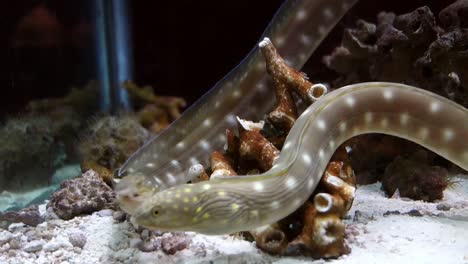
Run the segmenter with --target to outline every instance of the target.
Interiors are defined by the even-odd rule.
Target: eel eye
[[[159,210],[154,210],[153,213],[154,217],[155,216],[159,214]]]

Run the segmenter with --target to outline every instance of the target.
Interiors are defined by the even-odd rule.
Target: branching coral
[[[228,176],[236,177],[238,172],[244,174],[264,172],[271,169],[280,152],[276,146],[281,147],[287,134],[297,117],[296,105],[292,99],[291,92],[298,93],[310,104],[326,92],[326,86],[310,83],[302,74],[287,66],[270,41],[266,38],[260,46],[267,63],[267,69],[273,80],[277,102],[277,106],[268,116],[269,122],[262,122],[255,123],[238,118],[239,124],[238,137],[230,129],[226,130],[226,146],[224,154],[214,150],[211,156],[211,172],[207,173],[201,165],[194,165],[189,169],[189,173],[194,182]],[[344,242],[344,225],[341,219],[350,208],[354,197],[355,181],[353,172],[349,165],[342,161],[347,161],[343,150],[339,150],[336,157],[343,160],[330,163],[317,189],[307,202],[293,214],[278,222],[255,230],[251,230],[250,234],[258,247],[271,254],[282,255],[309,255],[315,257],[335,257],[349,251]]]

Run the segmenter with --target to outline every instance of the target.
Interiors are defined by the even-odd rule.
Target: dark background
[[[135,81],[139,84],[152,85],[158,94],[183,96],[191,103],[205,92],[239,62],[256,43],[259,37],[283,0],[256,1],[248,0],[224,1],[210,1],[180,0],[178,1],[130,1],[130,6]],[[0,118],[8,114],[13,114],[23,111],[25,105],[32,99],[64,96],[72,86],[81,86],[91,79],[96,78],[95,74],[89,1],[45,0],[1,1],[0,13]],[[382,10],[392,11],[398,14],[409,12],[422,5],[429,5],[436,16],[440,9],[450,4],[453,0],[441,0],[425,1],[421,0],[389,1],[361,0],[329,36],[307,64],[304,70],[312,80],[321,80],[333,77],[333,73],[327,70],[321,62],[321,57],[329,52],[339,43],[344,25],[353,25],[357,18],[363,18],[369,21],[375,21],[377,13]]]

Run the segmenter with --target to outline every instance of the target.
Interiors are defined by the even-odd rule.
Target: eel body
[[[468,171],[468,110],[461,106],[445,98],[421,89],[397,83],[373,82],[352,85],[338,89],[322,97],[305,111],[296,122],[288,135],[281,153],[272,169],[262,174],[249,176],[222,178],[194,184],[180,185],[155,193],[143,201],[139,207],[132,210],[133,216],[137,223],[145,227],[163,230],[192,231],[210,234],[223,234],[254,229],[277,221],[291,214],[309,198],[319,181],[332,155],[340,144],[354,136],[367,133],[382,133],[407,139],[417,143],[444,157],[464,169]],[[335,176],[337,186],[344,183]]]
[[[187,182],[186,169],[195,164],[209,165],[206,153],[213,150],[222,148],[225,141],[225,129],[237,124],[236,115],[251,120],[259,120],[275,103],[274,95],[268,91],[268,81],[265,70],[265,64],[259,48],[255,46],[245,59],[223,79],[188,109],[168,128],[146,144],[129,159],[118,172],[119,175],[144,175],[149,185],[156,186],[161,190],[179,184]],[[293,0],[285,1],[272,20],[260,39],[268,36],[285,59],[293,68],[301,68],[326,35],[357,0]]]
[[[196,164],[207,164],[206,153],[222,147],[225,141],[224,129],[236,124],[236,115],[255,120],[271,109],[275,101],[266,91],[265,65],[256,47],[242,63],[217,84],[164,132],[144,146],[128,160],[118,174],[126,175],[116,187],[117,196],[122,208],[129,213],[137,224],[150,228],[172,231],[193,231],[209,234],[223,234],[252,229],[278,221],[296,210],[313,192],[331,156],[338,146],[347,139],[356,135],[368,133],[383,133],[408,139],[422,145],[446,158],[464,169],[468,169],[468,110],[442,97],[414,87],[392,83],[361,83],[341,88],[326,95],[309,107],[295,123],[286,140],[281,153],[272,169],[259,175],[215,179],[207,182],[187,184],[186,169]],[[327,33],[356,0],[306,0],[285,2],[262,37],[270,37],[291,67],[300,68]],[[336,176],[336,185],[343,184]]]

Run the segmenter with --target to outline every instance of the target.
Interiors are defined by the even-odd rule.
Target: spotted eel
[[[185,169],[200,163],[207,164],[205,154],[213,149],[221,147],[224,142],[224,129],[235,124],[235,116],[240,115],[252,119],[258,118],[271,108],[274,101],[266,95],[265,67],[261,60],[258,48],[255,48],[240,65],[231,72],[163,133],[146,144],[131,157],[118,173],[124,177],[116,187],[117,196],[122,208],[131,214],[134,222],[145,227],[171,231],[194,231],[207,234],[223,234],[254,229],[277,221],[292,213],[307,200],[315,188],[332,154],[341,143],[353,136],[368,133],[382,133],[401,137],[415,142],[441,155],[464,169],[468,169],[468,110],[436,94],[402,84],[379,82],[355,84],[332,91],[305,110],[295,123],[286,140],[281,153],[272,169],[262,174],[238,177],[222,178],[194,184],[183,184],[188,181]],[[280,9],[263,35],[271,38],[290,65],[300,68],[326,34],[355,1],[317,0],[313,1],[287,1]]]

